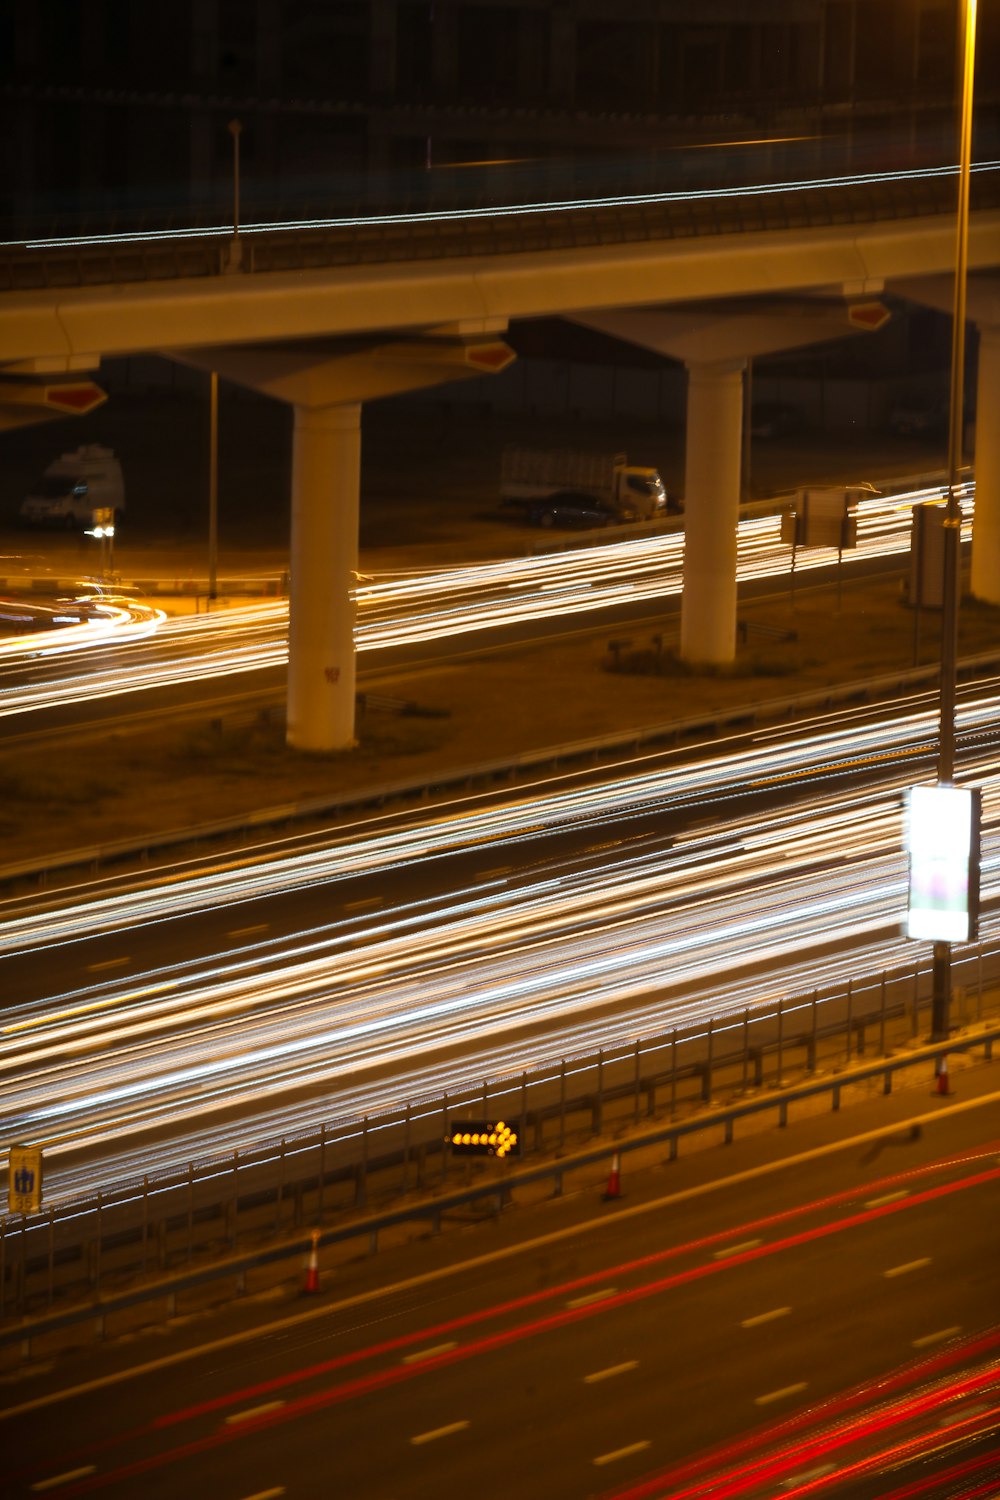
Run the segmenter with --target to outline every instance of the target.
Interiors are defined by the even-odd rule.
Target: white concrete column
[[[973,530],[971,574],[971,592],[978,600],[1000,605],[1000,428],[995,415],[1000,409],[1000,326],[981,326],[977,381],[975,456],[976,497]]]
[[[340,750],[354,745],[355,705],[354,595],[358,557],[360,462],[360,403],[318,407],[295,406],[292,464],[291,582],[287,708],[287,741],[293,748],[316,751]]]
[[[686,431],[685,552],[681,621],[681,655],[684,660],[707,664],[726,664],[734,661],[736,641],[736,570],[741,470],[744,360],[731,359],[708,362],[689,363]]]

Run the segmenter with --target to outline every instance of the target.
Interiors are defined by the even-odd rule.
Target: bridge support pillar
[[[349,748],[354,744],[355,706],[354,592],[357,579],[361,436],[361,403],[346,403],[332,406],[295,406],[292,463],[289,652],[287,696],[287,742],[298,750],[325,751]]]
[[[1000,408],[1000,326],[981,325],[977,383],[977,413],[975,449],[976,498],[971,570],[971,593],[978,599],[993,604],[1000,604],[1000,429],[994,415]]]
[[[708,664],[727,664],[735,659],[737,598],[737,536],[741,483],[744,359],[689,363],[686,441],[684,588],[682,599],[680,649],[683,660]]]

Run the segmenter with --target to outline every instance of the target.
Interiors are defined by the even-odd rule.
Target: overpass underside
[[[556,215],[531,213],[514,225],[509,214],[444,223],[351,224],[216,235],[115,244],[7,247],[0,259],[0,360],[8,382],[95,370],[102,357],[150,351],[204,367],[291,404],[295,411],[292,470],[292,588],[288,701],[290,743],[313,751],[344,748],[354,739],[353,575],[356,568],[361,409],[365,401],[463,376],[497,372],[513,358],[501,335],[515,319],[559,314],[683,360],[689,369],[686,571],[681,646],[688,659],[724,664],[735,655],[735,544],[743,415],[742,370],[754,354],[863,332],[868,323],[852,315],[898,285],[946,287],[955,256],[954,208],[943,203],[954,183],[932,181],[866,185],[862,195],[813,190],[735,199],[623,205]],[[999,396],[997,290],[988,273],[1000,264],[1000,184],[994,171],[978,185],[968,258],[978,290],[969,311],[984,330],[980,409],[992,410]],[[990,438],[978,462],[977,517],[991,553],[978,571],[988,597],[1000,597],[1000,454]]]

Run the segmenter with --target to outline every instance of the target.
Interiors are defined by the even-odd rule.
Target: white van
[[[109,507],[114,510],[116,523],[121,520],[125,507],[124,486],[120,462],[111,449],[94,444],[83,446],[73,452],[64,454],[50,464],[22,502],[19,511],[22,521],[32,525],[71,528],[90,526],[95,509]]]

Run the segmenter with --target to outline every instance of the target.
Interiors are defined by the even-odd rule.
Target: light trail
[[[361,654],[439,642],[498,629],[593,614],[627,604],[662,601],[680,595],[683,578],[683,532],[673,532],[573,550],[428,571],[358,585],[356,647]],[[50,657],[64,658],[69,645],[76,651],[69,669],[54,667],[42,682],[0,684],[0,716],[25,714],[63,704],[69,696],[79,702],[282,667],[287,661],[287,602],[273,601],[212,614],[179,617],[159,624],[155,638],[114,634],[120,645],[113,664],[90,662],[91,648],[107,648],[108,636],[80,636],[68,643],[58,631],[51,641],[34,638],[1,642],[0,666],[38,669]],[[864,562],[909,553],[912,506],[943,499],[943,487],[930,485],[892,496],[871,496],[858,504],[858,547],[850,552],[851,561]],[[742,520],[738,535],[738,579],[743,582],[788,576],[792,551],[780,539],[779,515]],[[834,547],[797,550],[796,576],[832,566],[838,558]],[[970,481],[963,489],[964,539],[971,537],[974,488]]]
[[[52,954],[57,944],[247,901],[333,887],[367,872],[430,869],[435,859],[529,839],[535,852],[521,880],[448,880],[444,895],[402,896],[378,912],[330,921],[287,935],[72,988],[7,1010],[0,1032],[0,1138],[45,1141],[53,1202],[86,1185],[91,1171],[80,1156],[101,1149],[121,1174],[189,1159],[233,1140],[306,1129],[322,1117],[364,1115],[493,1073],[518,1072],[552,1056],[584,1056],[624,1040],[714,1020],[903,963],[914,950],[898,933],[904,897],[900,794],[921,755],[930,777],[936,724],[933,712],[921,709],[875,725],[852,723],[791,739],[774,734],[691,767],[665,767],[644,756],[588,785],[541,786],[498,807],[471,806],[398,826],[348,829],[322,848],[270,858],[58,910],[18,916],[8,902],[1,951]],[[961,710],[962,776],[984,788],[983,940],[1000,938],[1000,691],[995,687]],[[792,808],[736,815],[729,802],[760,788],[806,782],[813,798]],[[709,829],[666,838],[656,826],[657,810],[710,806],[719,820]],[[891,752],[899,757],[874,790],[830,791],[827,779],[853,763],[860,774],[885,765]],[[603,833],[600,853],[567,856],[544,841],[574,827]],[[142,1136],[155,1126],[169,1137],[151,1150]]]
[[[959,172],[956,164],[843,174],[727,186],[702,185],[684,189],[530,201],[465,208],[422,209],[417,211],[342,215],[240,223],[240,235],[280,234],[327,229],[398,227],[487,220],[499,217],[529,217],[588,211],[772,196],[781,193],[805,193],[821,190],[852,188],[954,178]],[[24,248],[30,250],[80,248],[141,243],[150,244],[197,239],[232,238],[232,223],[204,227],[108,232],[83,236],[42,237],[0,242],[0,248]],[[981,174],[998,170],[1000,161],[987,160],[972,164],[972,173]]]

